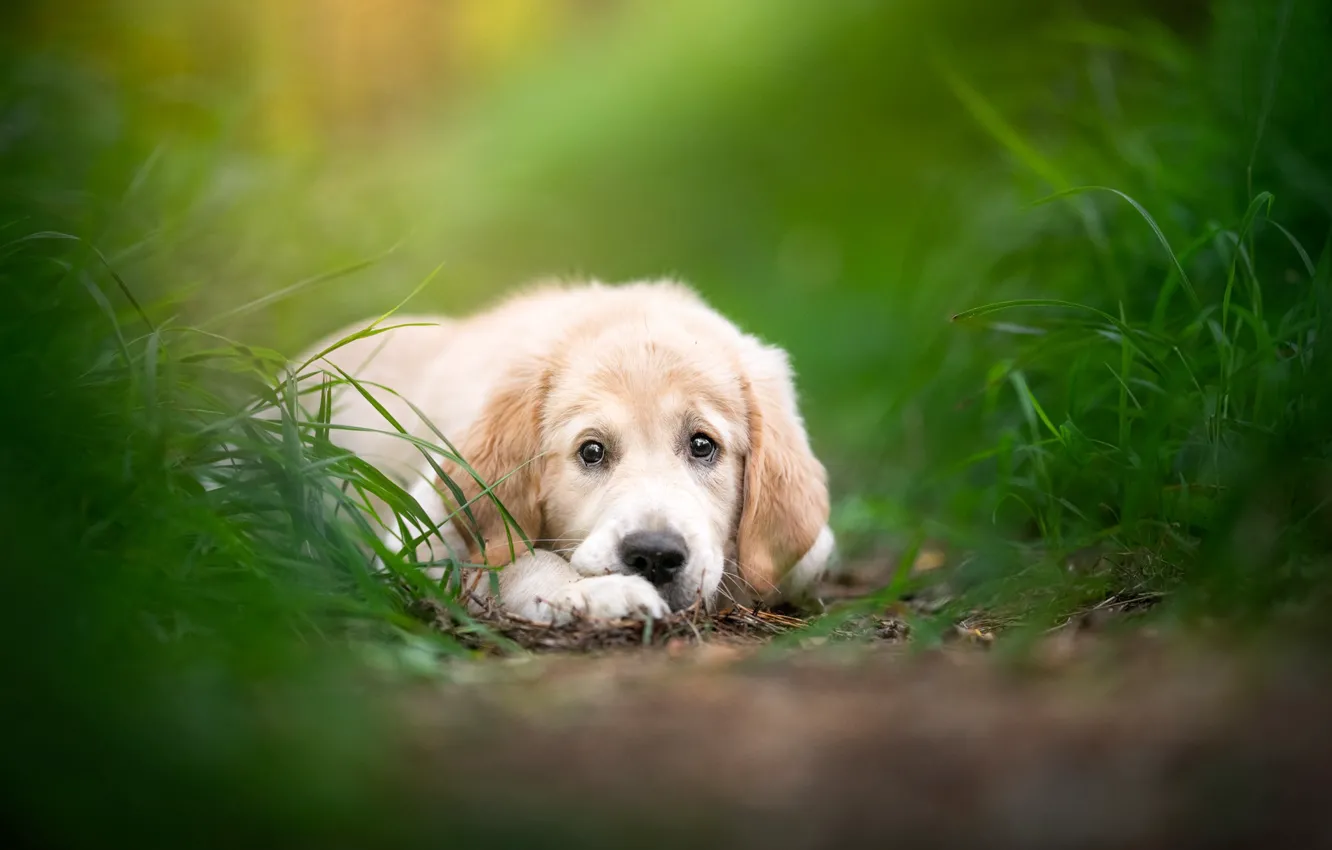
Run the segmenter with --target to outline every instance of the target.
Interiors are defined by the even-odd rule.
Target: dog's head
[[[645,297],[619,297],[611,309],[582,322],[555,354],[525,362],[504,379],[459,449],[482,478],[494,482],[499,501],[538,546],[562,553],[579,574],[638,573],[653,582],[673,609],[715,601],[725,573],[738,577],[741,591],[768,596],[786,572],[811,549],[828,522],[828,494],[824,469],[812,454],[797,407],[790,369],[784,353],[742,334],[685,291],[644,289]],[[493,565],[509,561],[511,549],[498,508],[483,498],[473,507],[486,542],[484,558]]]

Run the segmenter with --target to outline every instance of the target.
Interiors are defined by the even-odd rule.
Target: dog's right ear
[[[488,494],[472,474],[456,464],[444,466],[469,502],[475,521],[475,529],[460,515],[456,526],[465,530],[472,559],[497,567],[508,563],[528,548],[516,529],[509,528],[497,500],[530,541],[543,535],[543,516],[541,494],[541,419],[553,369],[549,362],[534,360],[514,368],[486,399],[480,414],[457,447],[462,458],[490,489]]]
[[[797,404],[794,381],[786,353],[749,337],[745,342],[741,358],[745,377],[744,389],[749,411],[750,446],[745,465],[743,505],[737,535],[739,573],[759,597],[773,596],[788,573],[813,550],[819,570],[831,550],[831,533],[827,529],[829,514],[829,492],[825,468],[813,454]]]

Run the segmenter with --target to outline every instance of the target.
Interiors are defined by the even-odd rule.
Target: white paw
[[[784,590],[789,593],[798,595],[809,589],[811,585],[820,580],[826,575],[829,564],[835,556],[835,539],[830,527],[825,526],[807,553],[797,562],[784,579]]]
[[[638,576],[606,575],[581,579],[565,586],[537,602],[537,619],[559,625],[580,617],[594,619],[661,619],[670,613],[669,605],[648,581]]]

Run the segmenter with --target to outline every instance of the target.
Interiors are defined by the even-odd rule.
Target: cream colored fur
[[[499,482],[493,491],[540,551],[527,552],[520,542],[515,564],[499,512],[469,475],[450,463],[441,464],[462,487],[486,541],[484,548],[458,523],[416,553],[423,560],[451,555],[503,567],[499,582],[501,605],[519,616],[556,623],[578,615],[601,618],[656,617],[698,602],[711,607],[720,598],[751,599],[800,590],[823,571],[833,551],[825,470],[810,450],[785,352],[745,335],[686,288],[670,281],[610,286],[597,283],[537,286],[464,320],[422,315],[394,316],[392,323],[424,322],[432,326],[401,328],[342,347],[327,358],[366,384],[388,386],[420,408],[486,482]],[[455,512],[455,502],[411,442],[366,431],[338,430],[332,438],[404,483],[437,523]],[[626,535],[645,531],[674,532],[684,541],[689,555],[673,581],[657,586],[630,571],[619,550]],[[385,419],[357,393],[346,387],[337,396],[333,421],[360,428],[385,429]],[[413,435],[438,442],[406,402],[382,391],[376,396]],[[719,447],[706,463],[689,452],[693,435],[704,435]],[[590,468],[578,455],[589,439],[605,446],[605,462]],[[302,361],[365,323],[338,331],[314,345]],[[489,582],[477,581],[472,602],[483,605]],[[385,538],[396,548],[402,541],[392,532]]]

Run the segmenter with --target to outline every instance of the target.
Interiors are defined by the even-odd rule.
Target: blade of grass
[[[1142,204],[1126,193],[1114,188],[1103,186],[1090,185],[1066,189],[1032,202],[1033,207],[1047,204],[1060,199],[1097,191],[1110,193],[1129,203],[1149,226],[1171,261],[1182,285],[1195,309],[1201,307],[1201,302],[1179,258],[1171,246],[1167,238],[1156,221]]]

